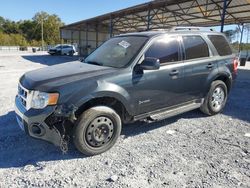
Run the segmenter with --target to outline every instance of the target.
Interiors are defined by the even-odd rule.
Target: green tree
[[[11,34],[16,34],[20,33],[19,28],[19,24],[13,21],[6,19],[8,20],[5,20],[2,26],[4,33]]]
[[[5,46],[27,46],[28,44],[26,40],[22,35],[18,34],[6,34],[2,32],[0,32],[0,45]]]
[[[38,12],[33,18],[34,21],[38,24],[40,29],[42,28],[42,23],[43,25],[43,29],[44,39],[45,43],[50,44],[55,44],[60,42],[60,27],[64,25],[64,24],[58,16],[54,14],[52,15],[47,14],[49,13],[43,12]],[[40,40],[42,39],[40,32],[40,37],[36,38]]]
[[[5,23],[5,19],[4,18],[0,16],[0,32],[3,31],[3,24]]]
[[[44,32],[43,31],[44,40],[45,44],[55,44],[60,42],[60,27],[64,25],[60,18],[57,15],[53,14],[51,15],[45,12],[40,12],[36,14],[35,15],[32,20],[23,20],[16,22],[0,17],[0,45],[17,45],[24,46],[26,45],[39,46],[43,43],[41,43],[42,38],[41,33],[42,24],[43,24],[43,28]]]
[[[23,20],[25,21],[20,21],[19,24],[19,30],[22,35],[26,38],[26,40],[30,41],[34,40],[38,40],[39,39],[38,35],[39,37],[39,31],[38,26],[36,22],[32,20]]]

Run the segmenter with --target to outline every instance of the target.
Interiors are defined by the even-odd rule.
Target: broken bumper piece
[[[16,117],[19,127],[23,130],[30,136],[37,139],[41,139],[49,142],[52,143],[57,146],[61,146],[61,137],[60,133],[55,127],[51,127],[45,123],[46,118],[55,111],[55,106],[49,106],[43,109],[32,109],[26,110],[25,108],[22,104],[18,96],[15,99],[15,109]]]

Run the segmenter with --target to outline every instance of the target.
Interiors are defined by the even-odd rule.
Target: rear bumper
[[[46,118],[55,111],[55,106],[49,106],[43,109],[32,109],[26,110],[24,106],[22,104],[19,98],[16,95],[15,102],[15,108],[16,118],[19,125],[22,130],[23,130],[30,136],[37,139],[41,139],[52,143],[57,146],[60,146],[61,140],[61,136],[58,130],[54,128],[48,126],[45,122]]]

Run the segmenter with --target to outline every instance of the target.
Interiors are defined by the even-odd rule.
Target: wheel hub
[[[110,118],[103,116],[102,116],[94,119],[89,125],[87,129],[86,135],[86,139],[89,145],[93,146],[94,147],[99,147],[103,145],[104,145],[110,141],[113,135],[113,128],[114,128],[112,120]]]
[[[224,101],[225,97],[225,95],[224,91],[221,87],[217,87],[217,89],[216,87],[212,95],[211,100],[212,108],[214,108],[214,110],[220,110]]]

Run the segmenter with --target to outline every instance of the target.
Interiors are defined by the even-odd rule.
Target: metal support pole
[[[247,41],[246,42],[248,48],[249,37],[249,28],[250,30],[249,25],[247,25]],[[247,47],[247,60],[248,58],[249,50]]]
[[[73,44],[73,32],[75,31],[71,31],[71,44]]]
[[[241,52],[242,48],[242,43],[244,31],[244,24],[242,24],[241,33],[240,41],[239,46],[239,52]]]
[[[113,20],[111,15],[110,18],[110,22],[109,29],[110,39],[113,35]]]
[[[79,29],[79,36],[78,49],[78,55],[81,55],[81,29]]]
[[[98,31],[99,33],[98,28],[98,23],[96,26],[96,49],[98,47],[98,43],[99,37],[97,36],[99,35]]]
[[[151,12],[151,10],[149,7],[148,11],[147,22],[147,31],[150,30],[151,20],[151,14],[150,16]]]
[[[60,39],[62,45],[63,43],[62,30],[60,28],[60,37],[61,41]]]
[[[85,55],[89,55],[89,51],[88,38],[88,32],[89,28],[88,30],[88,25],[87,23],[86,30],[86,48],[87,54]]]
[[[223,32],[224,28],[225,18],[227,6],[227,0],[224,0],[223,9],[221,20],[221,32]]]

